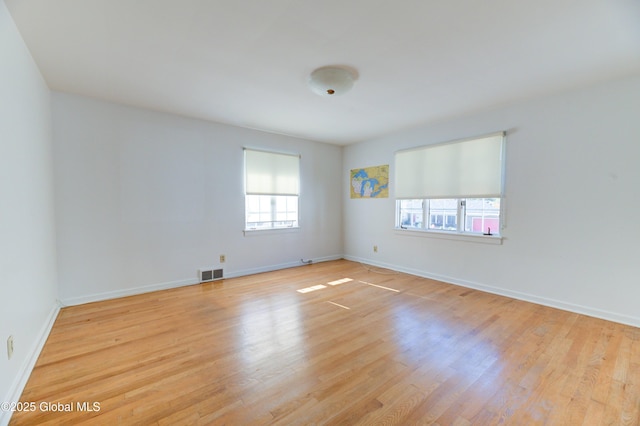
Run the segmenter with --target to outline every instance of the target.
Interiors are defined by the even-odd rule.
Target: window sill
[[[243,232],[245,237],[262,236],[273,235],[277,234],[290,233],[295,233],[299,232],[300,227],[292,227],[288,228],[284,228],[262,229],[247,229],[243,230]]]
[[[394,228],[396,234],[406,236],[421,237],[452,240],[486,244],[498,245],[502,244],[503,237],[496,235],[486,235],[465,233],[449,232],[444,231],[422,230],[410,229]]]

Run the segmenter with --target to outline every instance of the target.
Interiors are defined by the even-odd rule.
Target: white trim
[[[631,326],[636,327],[640,327],[640,317],[626,315],[575,304],[515,291],[500,288],[470,281],[457,279],[452,277],[431,273],[424,271],[411,268],[406,268],[352,256],[345,256],[344,259],[384,268],[417,276],[477,290],[481,291],[541,305],[588,316]]]
[[[397,153],[420,150],[427,147],[434,147],[439,145],[443,145],[466,142],[478,139],[482,139],[491,137],[500,136],[506,138],[507,134],[507,130],[502,130],[476,136],[471,136],[463,138],[457,139],[453,139],[441,142],[437,142],[424,144],[418,146],[414,146],[409,148],[405,148],[395,151],[394,154]]]
[[[142,286],[113,291],[91,294],[62,300],[63,306],[72,306],[101,301],[123,297],[131,296],[156,291],[169,289],[192,285],[200,283],[197,277],[192,278],[194,279],[188,279]]]
[[[299,266],[303,266],[302,262],[299,260],[297,261],[291,262],[273,265],[268,265],[261,267],[242,270],[237,271],[228,273],[226,278],[234,278],[266,272],[269,272],[278,270],[291,268]]]
[[[265,272],[269,272],[284,269],[302,266],[307,265],[300,260],[296,261],[273,265],[267,265],[262,267],[247,269],[229,273],[227,275],[225,278],[234,278],[244,276],[252,275]],[[323,262],[344,259],[343,255],[335,255],[331,256],[327,256],[319,258],[313,258],[307,259],[304,261],[311,261],[311,263],[319,263]]]
[[[248,151],[253,151],[274,154],[288,155],[296,157],[302,158],[302,155],[300,153],[292,151],[285,151],[277,150],[269,148],[256,148],[248,146],[243,146],[242,149],[243,151],[250,150]]]
[[[501,183],[500,206],[500,230],[504,230],[507,226],[506,209],[506,182],[507,184],[506,175],[506,170],[507,164],[506,160],[507,150],[507,142],[506,135],[507,137],[506,130],[503,135],[504,139],[503,140],[501,156],[502,165],[501,174]]]
[[[421,237],[442,239],[462,241],[487,244],[498,245],[502,244],[503,237],[498,235],[489,235],[465,233],[430,230],[426,230],[394,228],[394,233],[397,235],[413,237]]]
[[[59,313],[61,307],[58,300],[50,312],[39,333],[27,357],[20,368],[3,402],[18,402],[36,363],[43,348],[48,338],[52,328]],[[0,425],[8,425],[12,415],[12,411],[6,411],[0,410]]]
[[[245,237],[262,236],[266,236],[279,234],[286,233],[296,233],[300,231],[300,226],[296,227],[277,228],[257,229],[244,229],[243,232]]]

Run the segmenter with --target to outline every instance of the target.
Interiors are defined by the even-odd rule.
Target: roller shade
[[[299,195],[299,155],[294,155],[277,153],[247,149],[244,149],[245,161],[245,193],[248,195]]]
[[[425,146],[409,150],[398,151],[395,155],[395,172],[396,198],[403,199],[442,198],[487,198],[502,196],[504,132],[491,135],[441,144]]]

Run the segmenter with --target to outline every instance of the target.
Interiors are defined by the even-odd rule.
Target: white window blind
[[[246,195],[299,195],[299,155],[293,155],[245,149],[245,189]]]
[[[503,177],[503,155],[504,133],[502,132],[486,136],[441,144],[424,146],[414,149],[395,152],[395,169],[396,199],[443,198],[482,198],[501,197]]]

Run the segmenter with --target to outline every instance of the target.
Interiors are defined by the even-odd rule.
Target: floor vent
[[[223,277],[223,269],[201,269],[197,272],[199,272],[199,278],[200,282],[207,282],[222,279]]]

